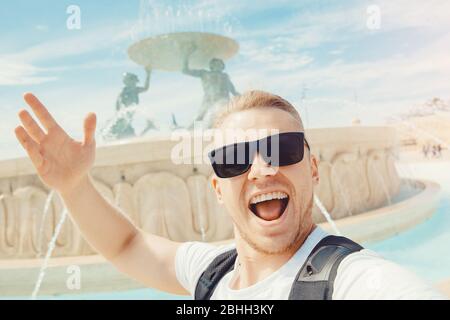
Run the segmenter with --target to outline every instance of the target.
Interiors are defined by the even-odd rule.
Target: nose
[[[276,175],[278,168],[279,167],[276,167],[272,166],[265,161],[259,153],[258,152],[253,160],[253,161],[252,165],[249,171],[248,178],[250,180],[255,180]]]

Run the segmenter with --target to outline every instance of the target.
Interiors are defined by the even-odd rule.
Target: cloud
[[[23,62],[15,61],[11,61],[4,57],[0,56],[0,85],[6,86],[19,85],[27,85],[38,84],[53,81],[58,78],[54,76],[41,76],[46,70],[42,68],[39,68],[27,63]]]
[[[37,67],[41,63],[62,58],[68,58],[94,52],[101,50],[113,48],[124,43],[128,39],[130,39],[129,27],[123,24],[98,28],[88,32],[72,32],[63,37],[37,44],[15,52],[4,54],[0,56],[0,65],[2,72],[0,75],[0,85],[21,85],[40,84],[56,80],[59,77],[44,75],[53,72],[64,71],[68,69],[78,67],[73,65],[71,67],[65,66],[46,68]],[[101,68],[107,64],[116,66],[126,64],[122,61],[106,59],[99,61],[89,61],[79,66],[86,69],[98,67]]]
[[[358,3],[351,7],[331,8],[320,11],[300,11],[290,19],[243,34],[242,54],[244,58],[241,69],[233,76],[250,86],[257,85],[269,90],[285,94],[296,103],[300,103],[301,89],[305,83],[311,88],[309,93],[316,110],[332,110],[341,115],[333,118],[333,113],[326,115],[333,121],[342,123],[345,114],[335,110],[347,110],[347,118],[353,113],[360,113],[372,121],[382,121],[384,114],[407,108],[415,101],[421,101],[434,96],[448,95],[448,88],[450,69],[450,62],[447,57],[450,50],[450,37],[448,33],[450,22],[446,13],[450,11],[450,4],[438,1],[422,2],[400,1],[377,1],[382,13],[381,29],[377,31],[368,30],[366,26],[367,13],[366,8],[370,3]],[[378,34],[380,47],[375,49],[378,56],[373,57],[372,52],[368,52],[369,59],[364,59],[364,50],[360,54],[359,60],[351,59],[351,48],[363,41],[368,41],[370,36]],[[330,44],[338,49],[328,50],[330,61],[318,61],[314,52],[323,52]],[[405,38],[405,34],[398,31],[414,34],[428,35],[427,43],[423,43]],[[408,47],[400,48],[393,54],[387,53],[397,45],[384,39],[397,39],[397,42],[408,41]],[[350,103],[354,94],[359,94],[360,106]],[[302,57],[309,57],[304,64],[296,65],[294,60],[302,61]],[[285,72],[276,73],[277,65]],[[319,112],[322,116],[323,122],[330,122],[323,117],[323,112]],[[381,47],[387,43],[390,47]],[[364,111],[356,111],[357,107]],[[317,47],[316,51],[309,50]]]
[[[118,43],[122,42],[130,37],[128,28],[123,25],[114,25],[106,27],[97,28],[92,31],[73,31],[68,33],[63,37],[57,39],[44,42],[37,45],[31,46],[23,50],[9,55],[19,61],[33,61],[31,62],[47,61],[63,57],[75,56],[92,52],[111,47]]]
[[[251,42],[243,44],[241,48],[241,54],[244,59],[250,60],[252,64],[259,64],[264,65],[267,71],[279,72],[296,70],[310,64],[315,59],[307,54],[300,54],[294,50],[287,50],[280,39],[275,39],[275,41],[268,41],[263,45]]]
[[[450,10],[450,2],[446,1],[433,0],[423,1],[414,1],[414,2],[406,0],[394,1],[385,0],[381,1],[377,1],[381,11],[381,30],[389,31],[401,28],[428,28],[445,33],[449,31],[444,28],[450,26],[450,21],[448,18],[448,13]]]

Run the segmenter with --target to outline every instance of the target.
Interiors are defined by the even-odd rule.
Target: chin
[[[288,235],[285,233],[279,233],[275,235],[264,234],[266,235],[258,235],[247,239],[250,246],[251,246],[256,250],[263,253],[268,254],[279,254],[284,253],[290,250],[294,245],[295,247],[297,235]]]

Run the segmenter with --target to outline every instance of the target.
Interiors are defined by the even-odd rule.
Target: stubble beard
[[[294,233],[290,239],[285,246],[278,248],[274,249],[265,247],[253,240],[251,236],[247,233],[242,230],[238,223],[234,223],[237,229],[241,238],[252,248],[260,253],[267,255],[278,255],[297,250],[306,239],[312,229],[312,225],[309,221],[312,217],[313,195],[312,195],[309,201],[304,213],[298,213],[302,216],[297,227],[298,232]]]

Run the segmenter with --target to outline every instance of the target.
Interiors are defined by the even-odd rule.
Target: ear
[[[319,183],[320,177],[319,178],[318,162],[317,158],[312,154],[310,156],[310,160],[312,176],[314,186],[315,186]]]
[[[220,186],[218,177],[214,174],[211,179],[211,184],[215,192],[217,199],[220,204],[223,204],[222,194]]]

